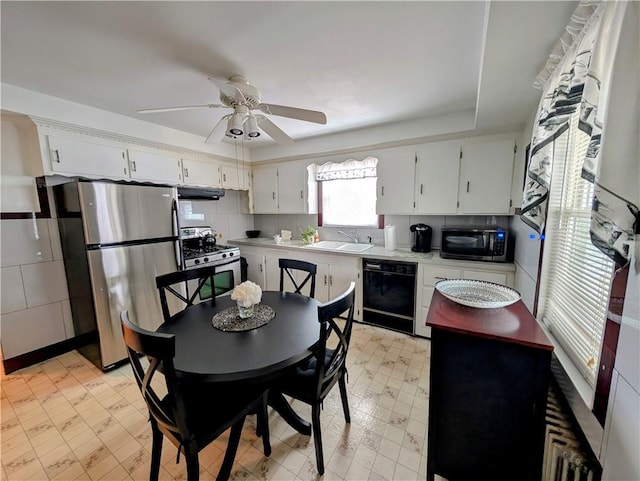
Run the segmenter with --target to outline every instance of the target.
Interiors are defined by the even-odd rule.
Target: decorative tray
[[[462,279],[439,280],[434,287],[443,295],[449,299],[461,305],[478,308],[499,308],[508,306],[518,301],[521,297],[519,292],[511,288],[506,286],[485,281]]]

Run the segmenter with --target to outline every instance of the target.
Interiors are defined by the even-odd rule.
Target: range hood
[[[178,198],[187,200],[189,199],[198,200],[217,200],[225,195],[225,191],[222,189],[210,188],[188,187],[178,187]]]

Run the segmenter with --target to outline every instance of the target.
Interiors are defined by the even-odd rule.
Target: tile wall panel
[[[0,312],[3,314],[26,309],[27,305],[24,293],[22,277],[20,267],[5,267],[0,269],[1,293],[1,299]]]
[[[21,267],[27,304],[29,308],[64,300],[69,298],[63,260],[44,263],[24,265]]]
[[[21,220],[1,220],[0,223],[1,228],[0,237],[2,248],[0,252],[0,267],[15,266],[34,263],[51,261],[53,259],[49,231],[49,224],[47,219],[38,219],[35,221],[27,219]]]
[[[1,320],[2,340],[2,348],[3,356],[8,359],[64,340],[66,338],[61,303],[53,303],[31,309],[22,310],[14,313],[3,314]]]

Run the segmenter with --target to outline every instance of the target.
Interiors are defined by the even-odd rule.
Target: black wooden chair
[[[346,387],[346,358],[350,341],[354,314],[355,282],[351,282],[349,288],[340,296],[318,307],[318,319],[321,325],[320,336],[313,358],[309,362],[301,363],[281,379],[278,383],[277,389],[281,392],[312,406],[312,428],[315,446],[317,468],[320,475],[324,473],[323,449],[321,436],[320,413],[323,401],[335,384],[339,384],[345,421],[350,424],[350,417]],[[344,327],[340,327],[335,318],[344,319]],[[336,345],[334,349],[327,347],[328,343]]]
[[[313,298],[315,295],[315,287],[317,266],[315,264],[299,260],[279,258],[280,280],[279,288],[280,292],[284,292],[285,274],[290,280],[293,285],[295,293],[307,295],[301,291],[309,281],[310,285],[308,296]],[[308,273],[301,281],[296,280],[295,271],[300,271]]]
[[[255,410],[266,413],[266,394],[260,388],[240,390],[232,390],[225,387],[224,392],[214,383],[179,380],[174,369],[175,335],[150,332],[135,325],[128,319],[128,314],[125,310],[120,314],[124,338],[135,377],[149,411],[153,437],[150,476],[150,481],[158,481],[163,439],[165,435],[178,449],[178,461],[181,451],[186,459],[188,481],[197,481],[199,477],[199,466],[198,453],[231,427],[227,449],[216,480],[228,480],[234,461],[246,415]],[[167,394],[161,398],[154,389],[154,375],[159,372],[164,375]],[[271,451],[267,427],[262,428],[264,453],[268,456]],[[138,355],[146,355],[150,364],[145,368]],[[266,418],[259,418],[259,422],[265,422]]]
[[[158,288],[164,320],[168,321],[172,314],[169,303],[176,310],[175,306],[179,304],[181,310],[191,306],[202,298],[215,305],[215,290],[214,286],[215,266],[204,266],[199,268],[178,271],[165,274],[156,277],[156,287]],[[167,296],[168,293],[175,297],[172,298]],[[209,292],[204,291],[209,290],[211,294],[209,297]],[[182,290],[179,286],[182,285]]]

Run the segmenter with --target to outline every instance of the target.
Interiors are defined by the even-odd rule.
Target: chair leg
[[[235,423],[231,428],[229,439],[224,459],[216,479],[218,481],[226,481],[229,477],[232,469],[240,439],[245,418],[244,415],[240,420]]]
[[[324,475],[324,468],[323,453],[321,432],[320,419],[320,404],[314,404],[312,407],[312,427],[314,438],[316,457],[317,470],[320,475]]]
[[[199,468],[198,449],[194,440],[193,442],[188,445],[184,446],[185,451],[184,453],[186,461],[187,469],[187,481],[199,481]]]
[[[343,409],[345,420],[346,423],[350,423],[350,415],[348,402],[346,384],[345,377],[344,375],[339,378],[339,386],[340,390]]]
[[[158,481],[159,475],[163,438],[164,437],[162,433],[158,428],[156,424],[152,417],[151,423],[152,431],[152,451],[150,473],[150,481]]]
[[[260,401],[258,405],[257,412],[257,432],[259,436],[262,436],[263,444],[263,449],[265,456],[269,457],[271,453],[271,449],[269,433],[268,414],[267,404],[268,398],[268,394],[269,393],[265,392]]]

